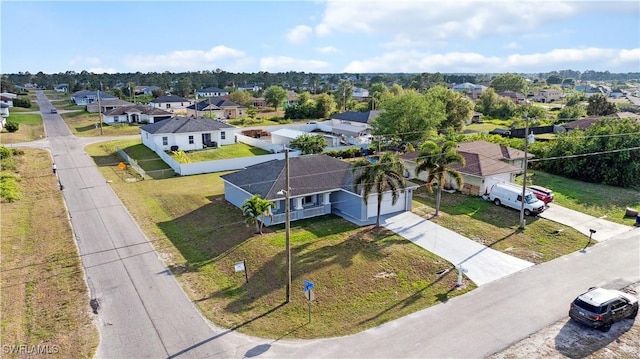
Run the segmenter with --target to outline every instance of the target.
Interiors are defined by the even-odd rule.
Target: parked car
[[[56,108],[52,108],[50,111],[51,114],[56,114],[57,113],[57,109]]]
[[[490,188],[489,199],[497,206],[503,205],[520,211],[522,207],[522,187],[516,185],[511,183],[497,183]],[[543,212],[545,208],[545,203],[539,200],[532,192],[527,190],[525,193],[524,214],[528,216],[534,214],[538,214]]]
[[[554,194],[553,191],[547,188],[540,186],[536,185],[532,185],[527,187],[527,189],[531,191],[536,197],[542,201],[547,205],[552,202],[554,198]]]
[[[571,304],[569,314],[570,318],[578,322],[593,328],[606,332],[610,330],[612,324],[626,318],[635,318],[638,312],[638,299],[627,293],[616,290],[611,290],[598,287],[592,287],[586,292],[578,296]]]

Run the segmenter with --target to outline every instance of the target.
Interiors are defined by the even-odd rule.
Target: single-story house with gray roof
[[[235,143],[235,135],[236,127],[223,122],[203,117],[184,117],[178,116],[157,122],[140,126],[142,143],[153,150],[159,149],[163,151],[174,150],[178,149],[187,151],[201,149],[205,147],[218,147]]]
[[[331,117],[330,123],[333,128],[333,132],[339,135],[342,135],[350,137],[356,137],[369,135],[371,131],[370,121],[378,116],[381,112],[381,110],[372,110],[364,112],[352,111],[348,111],[336,114]]]
[[[70,96],[76,105],[88,105],[94,102],[105,100],[110,100],[117,99],[117,97],[103,91],[93,90],[82,90],[74,93]]]
[[[185,98],[175,95],[168,95],[166,96],[161,96],[156,98],[152,100],[149,104],[156,108],[166,110],[172,112],[175,110],[185,109],[187,107],[191,105],[191,101]]]
[[[130,105],[126,106],[118,107],[104,113],[102,121],[108,124],[125,123],[139,123],[143,124],[152,123],[168,119],[174,116],[171,112],[145,105]]]
[[[200,115],[205,113],[209,114],[213,117],[227,119],[233,119],[245,116],[247,109],[248,108],[222,97],[210,97],[212,98],[205,99],[187,107],[187,116],[196,115]]]
[[[365,204],[361,193],[354,191],[354,177],[351,171],[351,164],[323,154],[312,154],[289,159],[289,171],[290,185],[289,192],[291,221],[320,216],[333,213],[359,225],[375,224],[377,213],[377,192],[369,195],[368,204]],[[225,199],[239,208],[249,198],[255,194],[274,202],[273,216],[264,218],[264,225],[285,223],[285,195],[282,191],[286,186],[285,160],[273,160],[251,166],[239,171],[221,176],[224,183]],[[396,203],[392,204],[391,191],[384,192],[380,215],[400,213],[411,210],[413,191],[420,186],[408,181]]]
[[[229,95],[229,91],[224,90],[217,87],[209,87],[199,90],[197,90],[197,95],[200,97],[220,97]]]

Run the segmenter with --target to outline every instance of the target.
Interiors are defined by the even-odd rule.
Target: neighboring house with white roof
[[[370,121],[378,116],[381,112],[381,110],[373,110],[365,112],[349,111],[332,115],[330,120],[330,124],[333,128],[333,132],[337,134],[349,137],[356,137],[369,135],[371,131]]]
[[[297,130],[289,128],[282,128],[275,131],[271,132],[271,143],[275,145],[282,145],[288,147],[291,141],[303,135],[307,134],[307,132]]]
[[[237,86],[238,90],[242,90],[249,91],[257,92],[261,90],[262,90],[262,88],[256,84],[248,83],[250,84],[242,84]]]
[[[163,151],[176,150],[183,150],[187,151],[201,149],[205,147],[217,147],[235,143],[235,133],[236,127],[223,122],[203,117],[184,117],[178,116],[150,124],[140,126],[142,143],[153,150],[159,149]]]
[[[375,223],[377,212],[377,192],[373,191],[365,205],[360,188],[354,192],[354,175],[351,170],[351,164],[323,154],[316,154],[289,158],[289,179],[290,220],[294,221],[333,213],[359,225],[365,225]],[[221,176],[224,183],[225,199],[239,209],[246,200],[255,194],[274,202],[275,206],[272,210],[273,216],[266,216],[263,222],[266,226],[285,223],[285,195],[281,190],[286,187],[285,160],[272,160],[251,166],[239,171]],[[385,191],[381,205],[381,215],[411,211],[413,191],[420,186],[409,182],[401,189],[396,204],[392,204],[391,191]]]
[[[186,108],[191,105],[191,101],[186,98],[174,95],[168,95],[166,96],[161,96],[150,101],[150,105],[154,107],[172,112],[176,110],[182,110]]]
[[[54,89],[56,92],[60,92],[63,93],[68,91],[68,84],[66,83],[60,83],[54,87]]]
[[[129,105],[115,108],[108,111],[103,114],[103,122],[108,124],[127,123],[142,124],[153,123],[174,117],[174,115],[170,112],[147,105]]]
[[[224,90],[217,87],[209,87],[199,90],[197,90],[197,95],[200,97],[220,97],[229,95],[229,92]]]
[[[356,87],[354,87],[352,93],[352,98],[360,102],[365,102],[369,100],[369,92],[367,89]]]

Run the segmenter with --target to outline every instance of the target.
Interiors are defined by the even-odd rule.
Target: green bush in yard
[[[16,98],[14,99],[13,100],[13,104],[15,107],[30,108],[31,108],[32,105],[30,100],[27,98]]]
[[[4,146],[0,146],[0,159],[3,160],[10,158],[13,154],[13,151],[10,149]]]
[[[8,121],[5,126],[5,129],[9,132],[17,132],[19,129],[19,123],[11,121]]]
[[[17,183],[19,180],[19,178],[12,174],[6,174],[2,173],[4,174],[0,174],[0,200],[3,202],[12,202],[21,198],[19,188]]]

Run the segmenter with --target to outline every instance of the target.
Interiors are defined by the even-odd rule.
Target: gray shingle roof
[[[363,123],[369,123],[370,120],[376,117],[380,114],[381,110],[371,110],[373,111],[359,112],[353,111],[349,111],[333,115],[331,118],[336,119],[347,121]]]
[[[203,111],[209,109],[210,106],[212,110],[219,109],[223,107],[236,107],[243,108],[245,107],[236,103],[224,98],[220,97],[213,97],[197,102],[197,111]],[[196,105],[192,105],[187,107],[187,109],[195,109]]]
[[[86,98],[90,96],[95,97],[97,97],[99,92],[100,99],[116,99],[117,97],[103,91],[89,90],[82,90],[74,93],[69,97],[76,98]]]
[[[169,95],[165,96],[161,96],[149,102],[156,103],[161,103],[180,102],[189,102],[189,100],[185,98],[174,95]]]
[[[341,188],[353,193],[353,177],[351,173],[351,165],[338,159],[322,154],[315,154],[290,158],[289,167],[291,191],[290,196],[294,197],[314,193]],[[260,194],[262,198],[273,199],[282,198],[285,196],[276,193],[285,188],[285,160],[273,160],[251,166],[243,170],[221,176],[225,180],[252,194]]]
[[[173,118],[163,120],[152,124],[148,124],[141,127],[141,130],[152,134],[175,133],[189,133],[196,132],[217,131],[225,129],[232,129],[236,127],[234,126],[208,118],[202,117],[182,117],[178,116]]]

